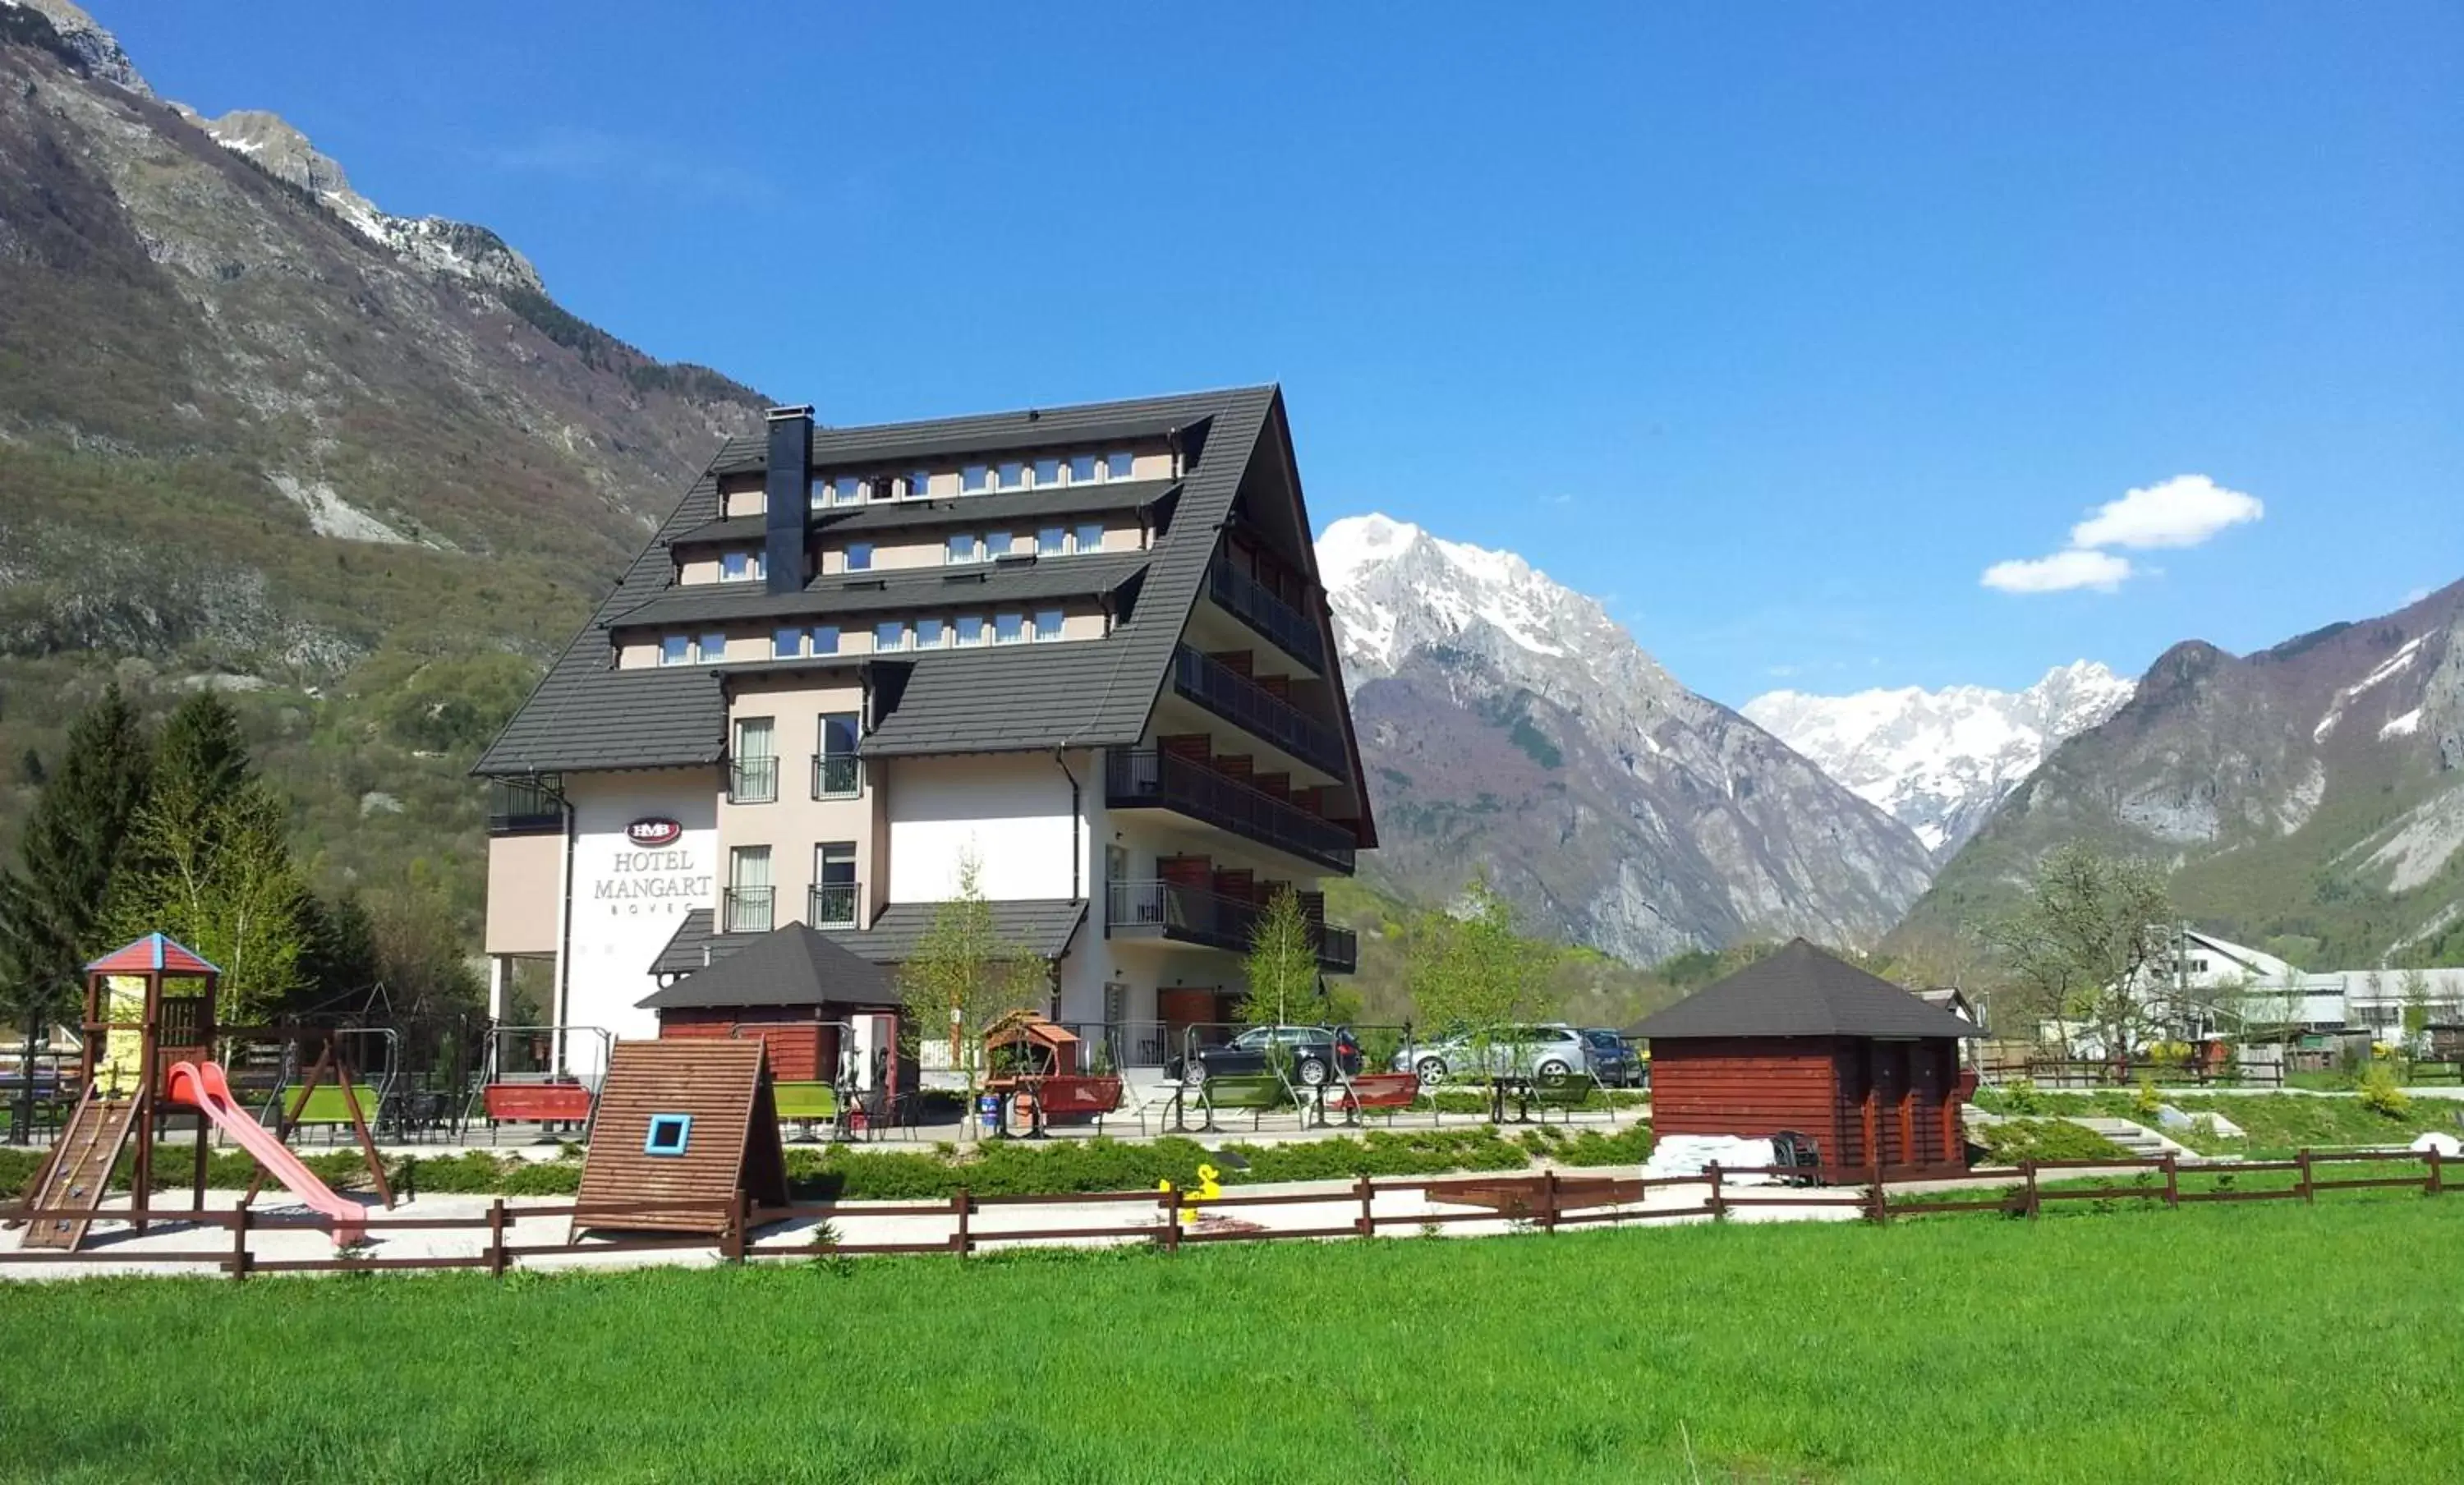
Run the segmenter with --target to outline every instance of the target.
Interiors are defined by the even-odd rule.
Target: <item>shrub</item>
[[[2160,1118],[2163,1102],[2151,1079],[2143,1077],[2137,1086],[2132,1106],[2134,1114],[2142,1122]]]
[[[2059,1119],[2012,1119],[1985,1127],[1981,1138],[1991,1163],[2009,1165],[2026,1160],[2127,1160],[2127,1153],[2103,1137],[2080,1125]]]
[[[2356,1097],[2363,1106],[2387,1119],[2402,1119],[2410,1114],[2412,1099],[2399,1084],[2391,1068],[2383,1063],[2373,1065],[2361,1076]]]

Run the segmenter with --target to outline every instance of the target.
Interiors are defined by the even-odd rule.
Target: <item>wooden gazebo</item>
[[[1882,1166],[1895,1172],[1966,1170],[1967,1159],[1960,1111],[1966,1091],[1958,1053],[1961,1040],[1981,1034],[1974,1025],[1797,938],[1775,953],[1628,1029],[1625,1035],[1649,1041],[1653,1124],[1656,1135],[1709,1135],[1761,1138],[1791,1131],[1813,1140],[1825,1171],[1847,1174]]]

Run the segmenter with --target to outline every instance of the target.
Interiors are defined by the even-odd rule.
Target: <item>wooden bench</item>
[[[778,1081],[772,1084],[777,1115],[781,1122],[797,1122],[802,1138],[811,1138],[815,1124],[828,1122],[836,1129],[846,1115],[845,1105],[833,1084],[817,1081]]]

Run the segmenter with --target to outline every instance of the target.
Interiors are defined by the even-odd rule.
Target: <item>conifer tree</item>
[[[0,1004],[12,1027],[25,1032],[28,1064],[48,1024],[74,1007],[84,963],[114,946],[104,941],[109,905],[120,893],[130,832],[147,791],[152,753],[138,714],[114,685],[72,722],[66,747],[28,817],[15,870],[0,875]],[[32,1087],[30,1064],[21,1087]],[[27,1126],[22,1119],[14,1124],[21,1138]]]

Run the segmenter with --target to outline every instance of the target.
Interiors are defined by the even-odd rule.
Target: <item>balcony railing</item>
[[[767,933],[774,927],[775,889],[770,887],[737,887],[727,889],[722,896],[722,933]]]
[[[819,883],[809,888],[806,923],[813,928],[850,928],[859,926],[860,885],[851,883]]]
[[[1253,930],[1268,910],[1264,904],[1180,883],[1152,880],[1108,882],[1106,935],[1124,937],[1159,936],[1165,939],[1244,953],[1250,948]],[[1357,964],[1356,936],[1351,931],[1312,921],[1308,928],[1321,969],[1335,973],[1353,973]]]
[[[773,803],[778,799],[779,761],[776,757],[749,757],[731,760],[729,780],[729,803],[741,805]]]
[[[1325,673],[1324,648],[1318,627],[1310,618],[1252,577],[1239,571],[1219,557],[1209,572],[1209,596],[1217,605],[1239,617],[1278,647],[1318,674]]]
[[[1346,874],[1354,870],[1357,838],[1352,831],[1191,760],[1155,751],[1112,752],[1107,761],[1107,799],[1109,808],[1165,808]]]
[[[847,799],[859,797],[863,790],[864,776],[861,758],[853,754],[817,754],[812,759],[812,798],[816,800]]]
[[[1342,741],[1334,728],[1320,721],[1200,652],[1184,645],[1176,650],[1174,678],[1178,693],[1226,720],[1326,773],[1343,778],[1349,771]]]
[[[489,785],[488,809],[488,830],[491,834],[540,833],[562,831],[564,821],[561,800],[542,786],[519,781],[495,780]]]

